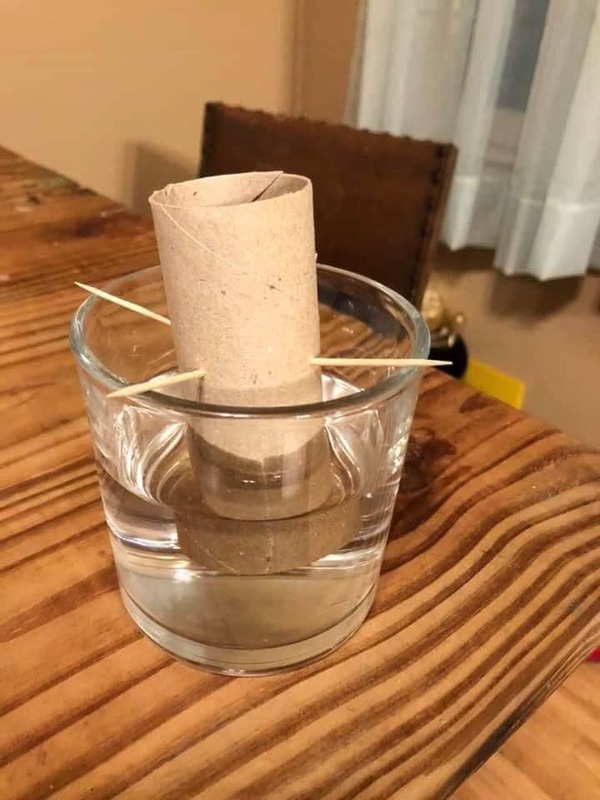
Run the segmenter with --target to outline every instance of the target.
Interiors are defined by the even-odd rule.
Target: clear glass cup
[[[177,370],[170,327],[92,296],[79,307],[71,325],[71,346],[77,358],[99,473],[99,480],[123,601],[134,622],[150,638],[178,658],[212,671],[242,675],[265,674],[303,664],[336,648],[357,630],[367,615],[375,593],[407,445],[420,376],[419,368],[359,367],[322,369],[322,402],[305,405],[262,408],[214,406],[190,398],[201,397],[201,382],[192,382],[125,398],[107,398],[109,391]],[[321,265],[318,271],[322,355],[354,357],[426,357],[429,349],[429,330],[416,310],[398,294],[364,277]],[[166,305],[159,267],[130,274],[108,285],[109,292],[165,315]],[[231,454],[230,442],[239,442],[253,453],[266,435],[281,457],[252,459]]]

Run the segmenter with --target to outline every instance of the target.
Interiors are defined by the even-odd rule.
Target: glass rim
[[[413,382],[421,371],[421,367],[409,366],[397,368],[395,372],[379,381],[372,387],[333,399],[304,404],[280,406],[254,406],[250,407],[213,404],[190,400],[152,390],[124,398],[127,402],[158,409],[167,410],[188,416],[249,419],[264,418],[306,418],[355,411],[398,394]],[[90,294],[76,310],[71,321],[69,333],[70,346],[81,368],[107,389],[116,390],[129,385],[109,371],[88,347],[85,336],[85,320],[96,304],[107,301]],[[385,295],[394,306],[399,307],[408,318],[415,329],[408,358],[427,358],[430,346],[430,333],[424,319],[413,305],[399,294],[385,285],[360,274],[322,264],[317,264],[318,272],[343,276],[367,285]],[[113,279],[102,287],[107,291],[116,295],[118,286],[135,276],[160,269],[160,265],[154,265]]]

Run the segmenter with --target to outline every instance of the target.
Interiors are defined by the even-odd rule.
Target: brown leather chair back
[[[308,176],[313,181],[315,221],[318,261],[364,274],[393,288],[418,305],[423,295],[456,156],[454,145],[415,140],[324,123],[231,107],[218,103],[209,103],[206,107],[200,176],[249,171],[281,169],[287,172]]]

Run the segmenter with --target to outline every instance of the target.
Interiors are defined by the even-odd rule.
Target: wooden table
[[[600,455],[537,420],[517,412],[433,371],[425,378],[390,543],[374,610],[358,634],[332,656],[301,670],[265,679],[234,679],[206,674],[176,662],[139,635],[120,604],[94,470],[90,440],[67,337],[68,320],[82,297],[73,280],[96,284],[158,261],[151,225],[112,202],[7,151],[0,150],[0,500],[1,564],[0,798],[13,798],[210,798],[445,798],[499,746],[565,678],[600,639]]]

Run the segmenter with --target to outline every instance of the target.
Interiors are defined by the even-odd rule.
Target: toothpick
[[[171,325],[170,320],[166,317],[137,304],[123,299],[113,295],[101,289],[79,282],[75,282],[75,285],[84,290],[103,299],[139,314],[155,320],[167,325]]]
[[[453,362],[424,359],[378,358],[325,358],[317,357],[310,360],[313,365],[324,366],[380,366],[394,366],[398,367],[409,366],[425,367],[450,364]],[[184,382],[204,377],[206,373],[202,368],[170,376],[159,376],[144,382],[127,386],[109,393],[108,398],[126,397]]]
[[[310,363],[316,366],[349,367],[361,366],[370,367],[406,367],[410,366],[419,367],[450,365],[451,361],[438,360],[414,358],[400,358],[356,357],[352,358],[340,357],[314,357],[310,359]]]
[[[450,365],[452,361],[411,358],[329,357],[315,357],[310,359],[311,364],[317,366],[346,367],[410,367],[428,367]],[[123,388],[108,395],[108,397],[128,396],[148,390],[181,382],[197,377],[201,377],[206,373],[200,369],[190,372],[163,378],[157,378],[147,382]],[[134,312],[168,325],[172,324],[169,319],[146,308],[113,295],[105,291],[79,282],[74,282],[77,286],[91,293]]]
[[[107,395],[108,398],[126,397],[142,393],[151,390],[155,390],[194,379],[198,379],[204,377],[207,372],[203,369],[194,369],[186,372],[168,376],[159,376],[137,384],[133,384],[114,391]]]

